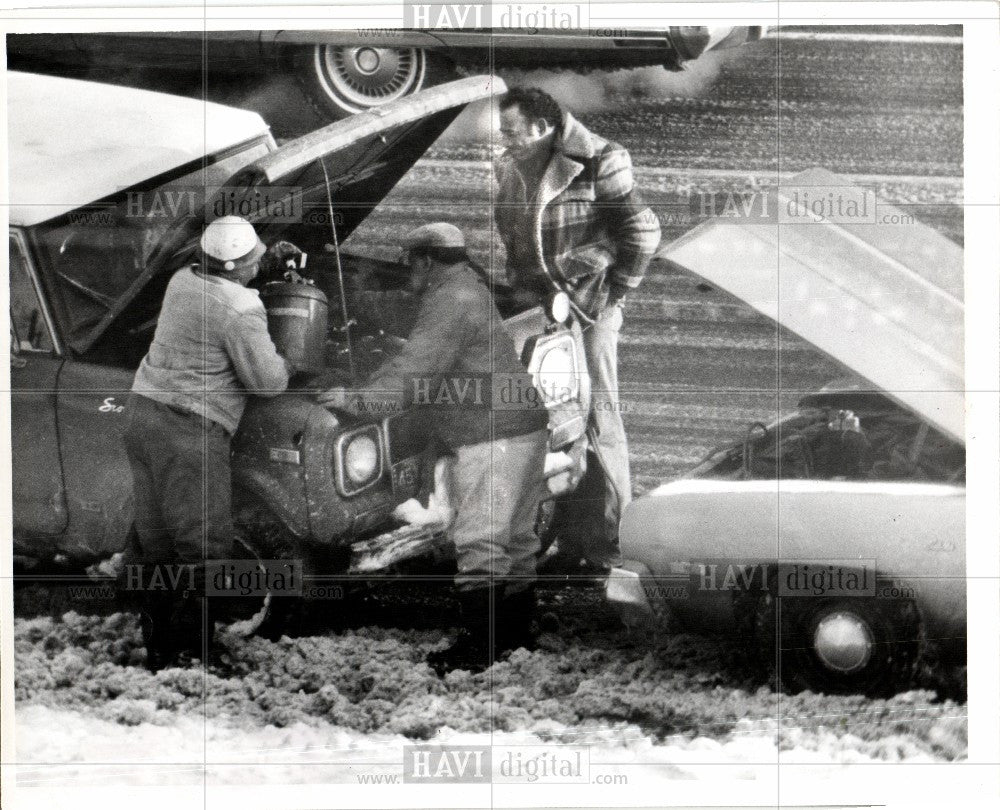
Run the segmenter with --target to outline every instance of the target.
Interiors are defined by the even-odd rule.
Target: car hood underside
[[[875,224],[873,209],[866,221],[834,222],[787,214],[792,207],[801,205],[809,194],[828,196],[842,190],[857,200],[863,189],[824,169],[812,169],[780,182],[778,189],[756,192],[755,209],[745,216],[717,216],[696,227],[662,250],[659,257],[675,266],[694,273],[730,293],[809,342],[955,440],[964,444],[964,321],[962,249],[936,231],[888,205],[877,203],[878,221],[906,222],[898,225]],[[874,193],[868,192],[874,210]]]

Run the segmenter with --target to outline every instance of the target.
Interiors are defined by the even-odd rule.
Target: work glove
[[[329,409],[346,410],[352,410],[357,400],[357,394],[344,387],[334,387],[317,393],[316,400],[318,404]]]
[[[624,304],[629,288],[623,285],[611,283],[609,287],[609,293],[607,303],[607,307],[611,307],[617,304]]]

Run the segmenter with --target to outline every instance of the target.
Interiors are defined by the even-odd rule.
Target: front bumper
[[[605,583],[605,595],[608,601],[618,612],[623,622],[629,627],[652,624],[656,618],[656,613],[647,593],[647,583],[652,581],[652,572],[641,562],[625,560],[620,567],[612,568]]]
[[[351,575],[370,575],[380,573],[401,562],[424,555],[447,553],[450,545],[445,534],[425,526],[405,525],[371,538],[351,544],[351,562],[347,573]]]

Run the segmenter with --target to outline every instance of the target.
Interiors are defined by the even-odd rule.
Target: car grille
[[[389,463],[394,464],[404,459],[419,455],[426,447],[430,433],[430,427],[427,423],[427,415],[420,413],[418,409],[414,409],[393,415],[384,420],[384,429],[389,451]]]

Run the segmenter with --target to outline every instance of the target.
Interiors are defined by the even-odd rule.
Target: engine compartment
[[[805,398],[794,413],[769,425],[754,422],[748,427],[743,441],[712,452],[690,475],[741,480],[768,479],[799,479],[965,483],[965,448],[880,393],[853,393],[847,394],[819,394]]]
[[[309,279],[328,296],[329,311],[326,350],[326,370],[316,382],[325,385],[349,385],[370,376],[382,363],[398,354],[415,323],[419,306],[419,296],[409,289],[409,269],[402,264],[342,252],[338,270],[336,254],[326,253],[308,257]],[[525,311],[529,306],[515,300],[512,290],[503,284],[494,284],[492,290],[498,309],[505,319]],[[543,324],[526,324],[525,332],[541,331]],[[343,279],[343,299],[340,288],[341,275]],[[515,336],[515,342],[524,342]]]

